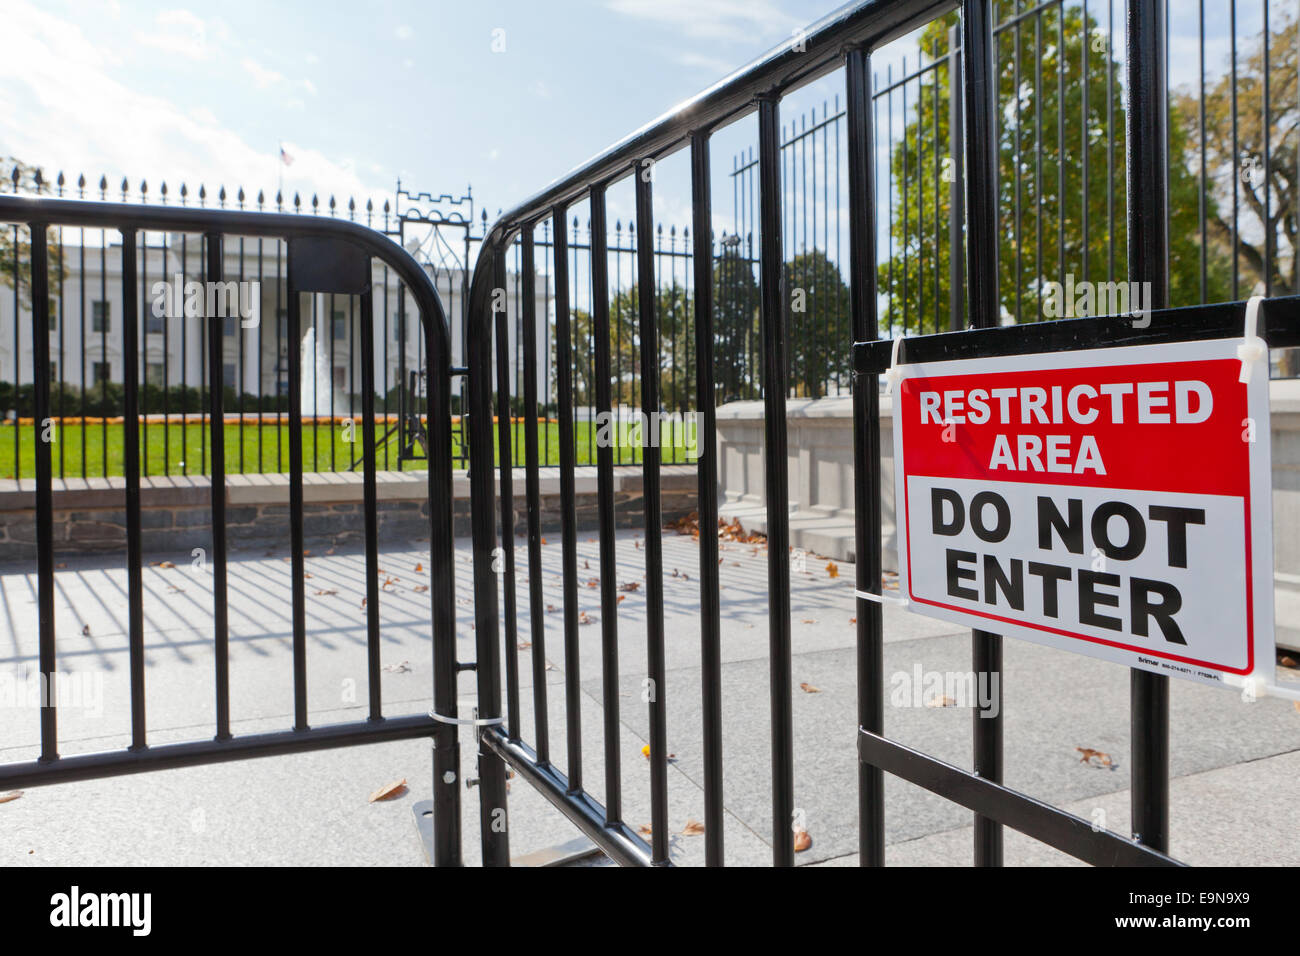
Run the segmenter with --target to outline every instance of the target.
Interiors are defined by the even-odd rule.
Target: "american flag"
[[[284,165],[289,166],[293,164],[294,159],[284,148],[282,144],[280,147],[280,159]]]

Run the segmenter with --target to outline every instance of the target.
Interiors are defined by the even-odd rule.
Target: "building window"
[[[93,379],[95,383],[105,383],[110,381],[111,377],[111,364],[107,362],[93,362]]]
[[[164,334],[164,318],[151,315],[147,315],[145,319],[145,334]]]
[[[226,387],[237,387],[237,376],[236,365],[233,363],[223,363],[223,382]]]
[[[58,333],[58,315],[51,309],[49,316],[49,331],[52,333]]]
[[[226,337],[234,337],[236,334],[236,317],[232,316],[227,316],[223,318],[223,332]]]
[[[394,314],[390,326],[392,330],[392,337],[394,341],[400,341],[402,337],[401,334],[400,314]]]
[[[147,363],[146,368],[146,384],[160,388],[164,387],[165,379],[165,367],[164,363]]]
[[[342,341],[346,340],[347,332],[346,317],[344,312],[340,310],[335,310],[332,314],[332,335],[336,341]]]
[[[110,303],[105,301],[94,301],[92,305],[92,332],[97,333],[109,333],[111,329],[111,312]]]
[[[336,366],[333,367],[333,384],[335,389],[341,390],[347,387],[347,372],[348,370],[346,366]]]
[[[287,339],[288,335],[288,320],[287,309],[283,308],[278,310],[278,323],[279,335],[281,339]]]

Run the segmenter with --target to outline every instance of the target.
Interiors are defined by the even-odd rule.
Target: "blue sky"
[[[338,3],[121,3],[12,0],[6,4],[6,33],[20,39],[0,62],[0,152],[53,170],[149,180],[217,186],[274,187],[282,172],[287,191],[386,196],[397,177],[420,190],[459,191],[472,182],[475,195],[496,214],[619,138],[836,7],[834,0],[603,0]],[[687,215],[685,201],[664,196],[664,213]],[[280,142],[296,161],[285,169],[277,163]],[[730,167],[730,150],[720,140],[715,161]]]

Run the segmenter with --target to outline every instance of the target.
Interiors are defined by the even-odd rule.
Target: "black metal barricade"
[[[583,738],[579,712],[577,566],[571,421],[569,276],[563,226],[573,203],[590,201],[593,242],[591,274],[595,343],[598,413],[610,413],[608,274],[603,249],[606,193],[611,184],[630,176],[635,187],[643,409],[657,409],[652,186],[644,168],[681,148],[689,148],[695,235],[697,395],[702,406],[699,433],[700,598],[706,863],[724,862],[717,542],[717,453],[713,409],[709,140],[714,128],[757,112],[761,241],[760,302],[764,376],[773,850],[776,865],[792,865],[794,813],[788,496],[786,455],[787,331],[782,322],[782,224],[778,134],[781,96],[841,66],[846,76],[851,302],[855,348],[854,437],[857,590],[881,594],[879,376],[890,364],[890,343],[878,341],[871,51],[960,5],[962,15],[963,123],[969,324],[972,330],[907,339],[908,362],[1241,335],[1243,303],[1166,310],[1165,4],[1148,0],[1128,0],[1128,222],[1130,277],[1157,290],[1149,329],[1116,319],[1084,319],[999,328],[994,27],[990,0],[870,0],[840,9],[749,66],[643,128],[502,217],[485,240],[471,286],[469,374],[481,800],[483,859],[489,866],[509,863],[506,764],[540,792],[618,864],[669,865],[665,697],[688,689],[664,686],[664,637],[658,447],[643,446],[648,671],[651,843],[624,822],[617,735],[619,723],[612,464],[607,448],[598,457],[602,675],[606,750],[603,806],[582,776]],[[953,767],[885,738],[882,606],[857,597],[860,864],[884,864],[883,773],[900,776],[973,810],[976,865],[1001,865],[1004,824],[1096,864],[1174,864],[1168,854],[1168,678],[1132,671],[1133,838],[1121,836],[1002,786],[1001,635],[973,631],[972,660],[978,685],[997,687],[996,716],[975,714],[973,773]],[[493,516],[492,340],[506,253],[518,236],[525,284],[534,276],[533,228],[554,221],[557,373],[561,460],[564,676],[567,775],[549,757],[542,607],[536,409],[537,351],[528,337],[524,344],[525,452],[529,595],[536,742],[521,740],[516,639],[511,444],[500,441],[501,536]],[[1300,299],[1271,299],[1261,335],[1274,347],[1300,345]],[[498,583],[492,556],[504,549],[506,708],[502,707]],[[497,379],[496,413],[509,414],[509,382]],[[524,295],[525,328],[532,329],[531,295]],[[497,312],[498,350],[504,330]]]
[[[336,219],[222,210],[0,197],[0,222],[29,228],[36,422],[50,419],[49,331],[49,254],[46,229],[57,226],[117,230],[121,235],[123,324],[124,451],[131,743],[124,751],[59,756],[56,701],[49,700],[40,708],[40,756],[35,761],[0,765],[0,786],[37,785],[402,739],[432,737],[436,862],[449,866],[461,863],[452,521],[451,365],[449,324],[427,273],[396,243],[371,229]],[[205,281],[222,282],[222,239],[229,235],[283,240],[287,244],[288,340],[301,339],[301,294],[335,294],[359,297],[362,381],[367,637],[368,717],[364,720],[313,727],[308,721],[302,429],[301,360],[297,347],[286,350],[289,363],[290,522],[292,586],[293,729],[246,735],[231,733],[230,703],[225,450],[221,320],[208,315],[208,407],[214,591],[215,731],[212,739],[150,745],[145,704],[145,654],[141,532],[140,429],[129,425],[139,422],[141,285],[137,259],[138,237],[147,232],[203,234],[207,248]],[[376,464],[372,259],[392,268],[412,294],[423,326],[428,373],[429,608],[433,654],[432,712],[386,717],[381,709],[380,606]],[[54,502],[50,443],[35,442],[35,489],[39,670],[48,687],[56,671]]]

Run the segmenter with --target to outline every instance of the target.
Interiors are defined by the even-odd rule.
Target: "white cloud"
[[[408,25],[399,25],[395,31],[395,36],[400,40],[408,40],[413,34],[413,29]]]
[[[617,13],[658,23],[666,27],[678,30],[690,38],[711,40],[750,41],[755,37],[788,36],[793,28],[804,25],[800,20],[786,13],[772,0],[608,0],[607,6]]]
[[[275,70],[264,67],[249,57],[245,57],[240,64],[251,77],[258,88],[265,89],[284,80],[284,76]]]
[[[362,177],[322,153],[302,144],[284,144],[295,161],[291,168],[280,166],[277,142],[252,144],[222,122],[209,106],[196,102],[175,102],[162,93],[131,88],[118,81],[104,50],[89,40],[77,22],[50,14],[27,0],[11,0],[6,9],[6,26],[24,42],[9,45],[0,61],[0,152],[40,166],[51,181],[61,169],[73,183],[82,171],[92,183],[104,172],[114,184],[127,174],[133,183],[148,179],[152,198],[164,178],[173,198],[183,180],[195,194],[199,183],[206,183],[213,194],[222,184],[232,193],[241,185],[254,195],[260,186],[271,195],[282,172],[287,202],[300,191],[306,204],[315,192],[325,204],[329,195],[364,197],[388,192],[389,184]]]
[[[677,54],[676,59],[681,65],[698,69],[717,78],[725,77],[738,68],[737,64],[722,58],[691,51],[682,51]]]
[[[192,60],[209,60],[216,55],[218,46],[222,45],[228,37],[228,30],[218,21],[207,22],[192,12],[184,9],[164,10],[155,15],[153,32],[137,32],[135,38],[142,45],[179,55]]]

